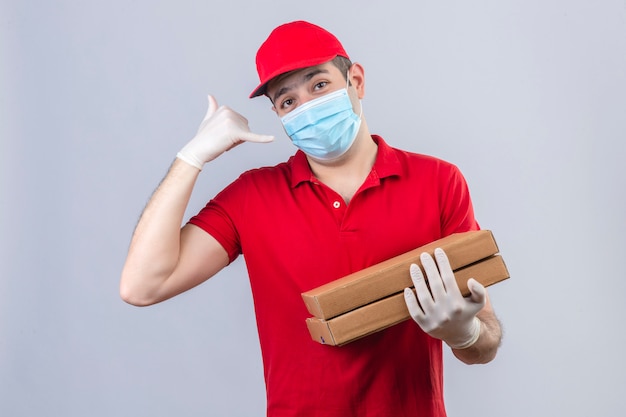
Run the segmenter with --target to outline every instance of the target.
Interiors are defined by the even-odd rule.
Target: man
[[[478,229],[465,180],[455,166],[438,159],[391,148],[380,136],[370,135],[360,101],[365,95],[364,69],[359,63],[351,63],[342,45],[332,34],[317,26],[300,20],[277,27],[256,53],[260,83],[250,96],[267,95],[298,152],[286,162],[273,167],[248,171],[217,195],[180,230],[193,186],[204,164],[243,142],[269,142],[273,137],[250,132],[246,119],[209,96],[209,108],[196,136],[181,151],[145,209],[133,235],[121,281],[121,297],[135,306],[157,303],[200,284],[243,254],[249,273],[264,364],[268,416],[445,416],[442,388],[442,341],[451,347],[458,358],[467,363],[485,363],[494,358],[502,335],[484,287],[470,279],[471,297],[462,298],[444,253],[438,249],[433,260],[427,253],[421,258],[428,278],[428,287],[418,266],[410,269],[418,297],[407,291],[406,302],[414,321],[408,321],[338,348],[313,342],[304,323],[308,315],[300,293],[453,233]]]

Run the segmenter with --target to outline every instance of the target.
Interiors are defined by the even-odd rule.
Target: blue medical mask
[[[326,161],[336,159],[345,153],[353,144],[361,124],[361,115],[356,115],[353,110],[352,104],[346,88],[333,92],[305,103],[281,118],[285,130],[295,146],[307,154],[317,159]]]

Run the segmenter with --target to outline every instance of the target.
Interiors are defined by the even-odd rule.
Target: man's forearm
[[[180,245],[180,230],[184,214],[197,178],[200,171],[177,158],[171,166],[167,174],[152,196],[145,208],[135,229],[130,245],[127,258],[122,273],[120,292],[123,299],[134,304],[141,304],[140,299],[147,296],[152,292],[172,273],[179,259]]]

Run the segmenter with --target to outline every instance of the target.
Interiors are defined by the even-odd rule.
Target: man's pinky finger
[[[410,315],[414,320],[418,322],[424,316],[424,312],[419,304],[416,296],[412,289],[408,288],[405,288],[404,293],[405,301]]]

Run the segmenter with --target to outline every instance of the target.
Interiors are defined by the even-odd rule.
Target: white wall
[[[493,230],[513,278],[492,288],[490,294],[507,333],[498,360],[486,366],[465,367],[446,354],[446,398],[450,416],[621,416],[626,405],[626,362],[623,357],[626,284],[619,264],[626,248],[626,169],[626,1],[557,0],[539,1],[369,1],[265,2],[234,0],[228,2],[164,1],[68,1],[30,2],[4,0],[0,5],[0,349],[0,416],[132,416],[263,416],[265,401],[259,349],[245,268],[241,260],[204,285],[160,305],[144,309],[127,306],[118,297],[118,279],[131,233],[143,206],[177,152],[194,133],[206,109],[207,92],[247,116],[254,131],[280,136],[274,144],[241,146],[205,168],[189,209],[189,216],[244,169],[280,162],[294,151],[265,100],[246,98],[256,83],[254,52],[274,26],[300,17],[322,25],[337,34],[353,59],[365,65],[368,91],[363,104],[370,128],[395,146],[444,158],[457,164],[468,178],[481,227]]]

